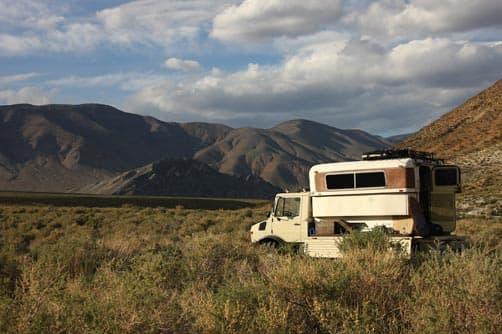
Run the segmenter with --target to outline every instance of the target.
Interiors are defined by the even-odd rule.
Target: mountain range
[[[174,167],[181,169],[179,159],[190,160],[191,168],[202,168],[193,161],[206,164],[217,172],[233,176],[239,179],[260,178],[278,188],[293,189],[307,186],[307,171],[312,164],[328,161],[356,160],[365,151],[387,147],[392,144],[383,138],[358,130],[343,130],[307,120],[296,120],[280,124],[270,129],[244,128],[235,129],[221,124],[164,122],[151,117],[126,113],[109,106],[96,104],[35,106],[26,104],[0,106],[0,190],[75,192],[90,191],[104,193],[96,186],[132,170],[139,174],[138,168],[151,168],[152,162],[161,161],[164,167],[172,160]]]
[[[397,147],[428,151],[461,166],[467,195],[485,192],[499,196],[502,184],[502,79],[493,85],[415,133],[386,139],[358,130],[344,130],[307,120],[291,120],[268,129],[250,128],[232,128],[221,124],[164,122],[151,117],[127,113],[109,106],[96,104],[35,106],[26,104],[0,106],[0,190],[17,190],[114,194],[160,194],[165,195],[266,197],[280,190],[296,190],[307,186],[308,168],[317,163],[359,159],[363,152],[389,147],[401,140]]]

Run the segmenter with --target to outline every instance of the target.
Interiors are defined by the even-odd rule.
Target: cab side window
[[[278,199],[275,214],[276,217],[287,217],[292,218],[298,216],[299,216],[300,210],[300,198],[282,198],[282,197]]]

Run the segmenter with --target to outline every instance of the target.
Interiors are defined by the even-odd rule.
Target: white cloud
[[[53,90],[48,92],[36,87],[25,87],[18,90],[6,90],[0,91],[0,103],[7,104],[12,104],[27,103],[31,104],[40,105],[49,104],[51,100],[55,93]]]
[[[47,33],[44,37],[44,43],[43,47],[51,51],[66,52],[83,52],[92,50],[97,45],[106,39],[99,27],[93,24],[87,23],[74,23],[66,26],[64,30],[53,30]]]
[[[0,56],[11,56],[27,54],[42,50],[57,52],[92,51],[102,43],[108,42],[124,46],[143,45],[168,48],[179,43],[184,43],[185,47],[198,47],[198,42],[203,31],[208,28],[213,17],[222,9],[224,5],[234,1],[214,0],[176,0],[172,1],[154,0],[136,0],[114,7],[98,11],[94,17],[85,17],[68,19],[58,14],[58,10],[36,1],[26,0],[19,2],[7,0],[0,0],[0,5],[7,5],[7,11],[0,14]]]
[[[287,37],[285,36],[274,39],[273,44],[276,49],[285,54],[296,53],[300,49],[310,45],[316,45],[326,43],[331,43],[342,42],[344,43],[352,38],[350,33],[344,32],[340,32],[333,30],[323,30],[312,34],[292,37]]]
[[[219,40],[238,42],[256,41],[283,36],[296,36],[313,33],[327,26],[334,25],[340,17],[342,12],[342,0],[312,0],[308,1],[300,0],[245,0],[239,5],[230,6],[214,18],[211,36]]]
[[[172,58],[167,59],[164,63],[164,67],[171,69],[178,70],[187,71],[191,71],[200,69],[200,65],[197,61],[189,60],[185,60],[172,57]]]
[[[356,24],[363,34],[370,36],[386,36],[394,39],[399,38],[427,37],[435,34],[459,32],[490,27],[502,27],[502,2],[490,0],[445,0],[441,1],[429,0],[382,0],[371,4],[361,12],[353,12],[347,21]]]
[[[67,25],[64,30],[60,30],[56,29],[45,32],[42,36],[29,32],[22,35],[0,34],[0,56],[13,56],[30,54],[36,51],[47,50],[55,52],[82,52],[91,51],[98,44],[104,41],[105,37],[97,26],[92,24],[77,24]]]
[[[177,120],[198,119],[217,121],[256,122],[266,122],[271,119],[281,120],[300,117],[329,121],[344,127],[356,127],[377,131],[387,128],[399,128],[422,125],[423,121],[454,106],[460,96],[465,96],[466,92],[472,93],[500,77],[492,69],[502,68],[502,45],[470,42],[454,42],[443,39],[427,39],[407,43],[388,49],[368,41],[354,40],[343,42],[323,43],[305,46],[276,66],[262,66],[251,63],[246,70],[230,73],[212,73],[179,82],[166,81],[161,85],[146,87],[130,98],[128,106],[138,112],[157,109],[157,117]]]
[[[46,84],[52,87],[69,88],[89,88],[96,87],[111,88],[117,87],[124,91],[136,91],[146,87],[159,84],[165,81],[166,77],[162,75],[140,73],[138,72],[126,72],[122,73],[112,73],[99,76],[88,77],[72,76],[50,81]]]
[[[204,24],[207,24],[222,7],[225,2],[220,0],[189,0],[185,1],[177,0],[170,1],[156,0],[144,0],[142,1],[133,1],[116,7],[103,10],[97,13],[97,17],[103,27],[109,39],[118,43],[136,43],[171,44],[177,41],[196,39]]]
[[[0,55],[9,56],[24,54],[40,49],[42,47],[42,43],[38,36],[33,35],[27,36],[18,36],[7,34],[0,34]]]
[[[39,75],[40,74],[32,72],[30,73],[25,73],[12,75],[6,76],[0,76],[0,84],[4,85],[6,84],[10,84],[16,82],[22,81],[35,77]]]
[[[0,12],[0,25],[2,26],[2,30],[8,27],[13,28],[13,27],[40,30],[47,30],[52,28],[58,24],[64,21],[63,11],[60,8],[65,6],[59,6],[55,3],[49,3],[33,0],[0,0],[0,8],[3,8]]]

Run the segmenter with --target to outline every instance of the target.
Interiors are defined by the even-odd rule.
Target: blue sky
[[[0,104],[95,103],[110,104],[124,111],[153,116],[166,121],[201,121],[222,123],[237,127],[243,126],[268,127],[289,119],[305,118],[342,128],[359,128],[376,134],[389,135],[414,131],[443,114],[502,77],[502,2],[490,0],[385,0],[381,1],[301,0],[144,0],[134,1],[102,0],[70,1],[0,0]]]

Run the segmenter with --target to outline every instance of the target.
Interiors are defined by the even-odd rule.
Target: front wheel
[[[267,239],[260,241],[259,244],[264,247],[270,249],[277,249],[279,246],[280,245],[278,241],[271,239]]]

